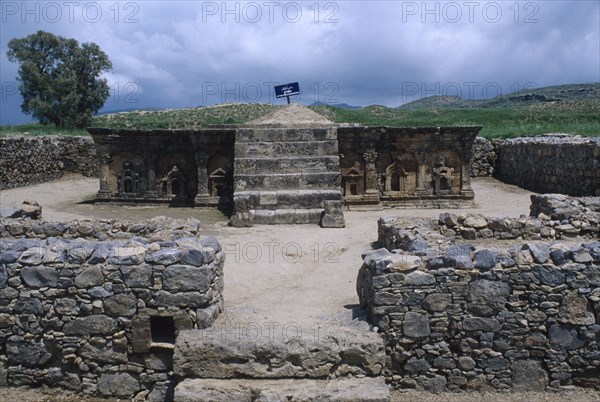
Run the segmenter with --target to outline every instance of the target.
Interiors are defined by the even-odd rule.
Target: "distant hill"
[[[329,105],[321,102],[313,104],[310,109],[337,123],[358,124],[368,126],[428,126],[483,125],[481,135],[490,138],[519,136],[555,132],[600,136],[600,83],[553,86],[509,94],[490,99],[470,101],[457,97],[428,97],[394,108],[378,105],[372,105],[362,108],[344,104]],[[95,117],[93,123],[94,127],[155,129],[191,129],[224,124],[243,124],[283,107],[284,105],[229,103],[214,106],[178,109],[130,111],[104,115]]]
[[[399,106],[398,109],[409,110],[413,110],[433,108],[478,108],[501,107],[529,106],[537,104],[563,102],[575,102],[600,99],[600,83],[590,83],[588,84],[573,84],[545,87],[534,89],[523,90],[489,99],[466,99],[455,96],[431,96],[416,100]]]
[[[309,106],[313,107],[324,106],[328,106],[336,108],[350,110],[363,108],[360,106],[356,106],[350,105],[346,103],[340,103],[330,104],[319,101],[313,103]]]

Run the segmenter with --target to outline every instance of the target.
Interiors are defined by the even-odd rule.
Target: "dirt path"
[[[43,205],[43,217],[47,220],[98,218],[112,218],[132,220],[149,218],[159,215],[174,217],[195,217],[201,220],[206,234],[214,234],[221,242],[226,255],[224,296],[227,311],[216,324],[228,327],[258,325],[264,331],[266,326],[311,332],[324,322],[348,321],[352,319],[353,307],[358,303],[356,292],[356,275],[361,263],[361,253],[370,249],[377,238],[377,218],[388,215],[407,217],[437,217],[440,209],[388,209],[380,211],[349,211],[345,213],[346,229],[323,229],[310,225],[257,226],[250,228],[232,228],[227,225],[226,218],[218,212],[188,208],[173,208],[140,206],[93,205],[92,201],[98,188],[97,180],[78,177],[69,177],[60,181],[0,192],[0,206],[18,205],[23,199],[33,199]],[[517,216],[528,213],[530,193],[514,186],[507,185],[492,179],[476,179],[473,184],[479,209],[458,209],[457,213],[478,212],[486,215]]]

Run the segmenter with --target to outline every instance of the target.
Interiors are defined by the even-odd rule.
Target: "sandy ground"
[[[0,192],[0,207],[16,206],[24,199],[34,200],[43,205],[43,218],[52,221],[73,219],[112,218],[132,220],[151,218],[160,215],[175,217],[195,217],[203,222],[203,231],[220,239],[226,256],[224,296],[226,311],[215,324],[215,329],[253,335],[261,334],[289,336],[301,333],[317,337],[336,330],[337,326],[347,324],[357,312],[356,275],[361,263],[361,253],[372,248],[377,238],[377,220],[380,216],[421,217],[437,217],[441,211],[437,209],[389,209],[378,211],[349,211],[345,213],[346,229],[324,229],[311,225],[297,225],[257,226],[250,228],[230,228],[225,217],[218,212],[191,208],[135,207],[108,205],[95,205],[92,201],[98,188],[98,180],[73,176],[54,182]],[[454,212],[475,212],[493,216],[514,216],[528,214],[530,192],[490,179],[475,179],[473,185],[479,207],[475,209],[462,209]],[[578,391],[576,394],[517,394],[509,396],[504,394],[439,395],[423,394],[395,394],[394,400],[419,401],[461,401],[502,400],[525,401],[600,400],[598,392]],[[0,389],[0,400],[12,400],[17,395],[23,401],[68,400],[68,394],[55,393],[46,398],[39,389],[31,394],[12,394],[17,391]]]
[[[283,335],[292,331],[315,334],[325,325],[325,331],[333,331],[338,322],[351,320],[358,302],[355,289],[357,271],[361,264],[361,253],[370,249],[377,238],[377,220],[380,216],[423,217],[438,217],[440,209],[389,209],[373,211],[349,211],[345,213],[346,227],[342,229],[324,229],[311,225],[256,226],[251,228],[229,228],[225,216],[216,211],[188,208],[176,208],[141,206],[94,205],[93,201],[99,180],[72,176],[59,181],[0,192],[0,207],[15,206],[25,199],[35,200],[43,206],[43,218],[51,221],[72,219],[111,218],[133,220],[149,218],[159,215],[174,217],[195,217],[201,220],[205,233],[216,235],[221,242],[226,255],[224,296],[227,310],[216,324],[229,330],[232,326],[239,330],[266,331],[281,330]],[[517,216],[528,213],[530,192],[490,179],[476,179],[473,184],[479,209],[460,209],[455,212],[473,212],[498,216]]]

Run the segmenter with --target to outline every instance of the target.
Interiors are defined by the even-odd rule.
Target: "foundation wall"
[[[151,400],[170,400],[174,383],[172,376],[172,355],[176,336],[180,330],[209,327],[222,309],[223,269],[223,256],[219,242],[214,238],[183,237],[171,240],[154,240],[138,236],[127,240],[116,240],[119,234],[131,232],[113,227],[110,231],[113,239],[67,239],[73,228],[78,228],[91,235],[106,237],[105,226],[89,223],[71,223],[68,228],[56,228],[67,237],[47,237],[52,224],[39,223],[36,230],[25,225],[21,238],[7,237],[19,222],[1,224],[3,237],[0,241],[0,385],[10,386],[47,384],[105,397],[132,397],[139,394]]]

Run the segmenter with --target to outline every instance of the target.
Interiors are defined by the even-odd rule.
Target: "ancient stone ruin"
[[[473,205],[474,194],[470,184],[470,166],[473,142],[481,127],[446,127],[416,128],[340,126],[301,106],[292,105],[240,127],[218,127],[195,130],[119,130],[96,128],[89,129],[96,144],[100,167],[100,187],[96,200],[140,203],[145,202],[161,202],[209,207],[233,208],[232,225],[249,226],[253,224],[311,223],[337,227],[343,226],[342,203],[348,206],[461,207]]]

